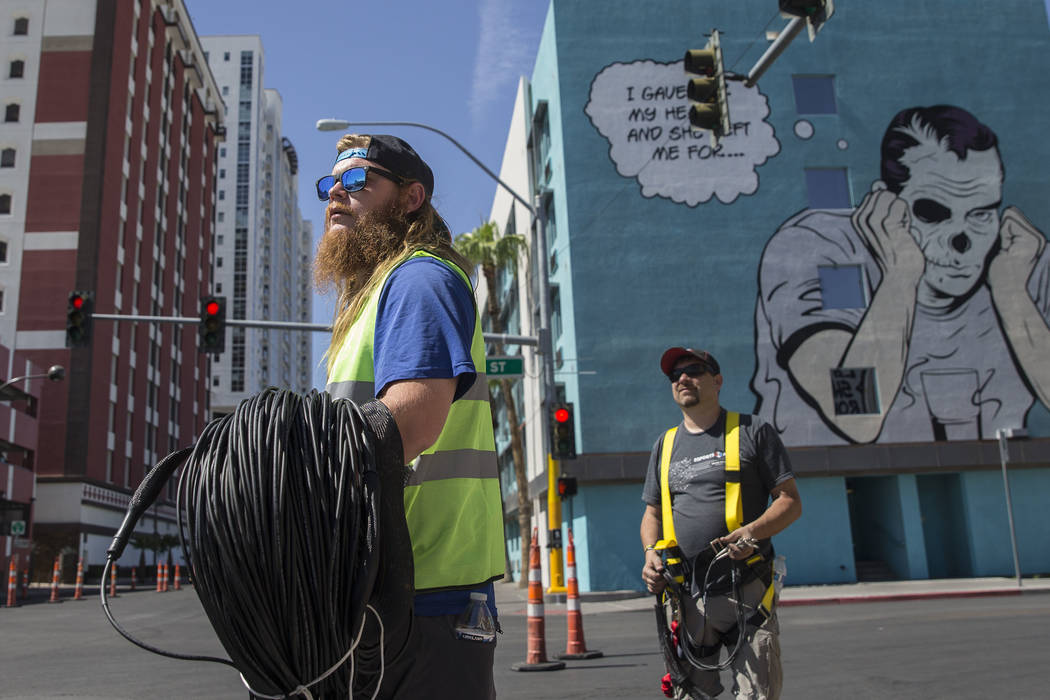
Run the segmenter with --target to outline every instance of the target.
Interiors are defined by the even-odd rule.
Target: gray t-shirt
[[[704,432],[693,435],[680,423],[674,440],[668,478],[676,538],[685,556],[691,561],[715,538],[728,534],[725,518],[725,431],[726,412],[723,408],[717,422]],[[767,509],[771,490],[777,485],[794,477],[786,450],[773,427],[756,416],[741,414],[739,436],[743,517],[743,524],[753,521]],[[661,509],[660,462],[663,439],[662,434],[652,449],[642,498],[645,503]],[[765,552],[769,547],[768,539],[760,544]]]

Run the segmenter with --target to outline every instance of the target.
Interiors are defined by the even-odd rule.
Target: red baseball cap
[[[709,352],[690,348],[676,346],[668,349],[663,353],[660,362],[661,371],[666,375],[670,373],[676,364],[681,358],[690,356],[695,358],[709,370],[712,375],[720,375],[720,367],[717,361]]]

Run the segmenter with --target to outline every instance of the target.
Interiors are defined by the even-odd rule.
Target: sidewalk
[[[1050,578],[1024,578],[1020,588],[1014,578],[989,577],[985,578],[914,580],[801,586],[785,586],[778,605],[787,606],[961,597],[1004,596],[1037,593],[1050,593]],[[581,592],[581,602],[585,614],[647,610],[654,605],[654,596],[635,591]],[[516,582],[496,582],[496,602],[501,614],[525,615],[527,601],[527,588],[520,588]],[[564,594],[544,594],[545,614],[565,614]]]

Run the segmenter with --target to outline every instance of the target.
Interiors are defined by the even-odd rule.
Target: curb
[[[1024,594],[1049,593],[1046,589],[995,589],[989,590],[954,591],[936,591],[924,593],[918,592],[913,593],[856,595],[828,597],[822,598],[780,599],[776,605],[785,607],[830,604],[841,604],[898,601],[935,599],[1018,596]]]

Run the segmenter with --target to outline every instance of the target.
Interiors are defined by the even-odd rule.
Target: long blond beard
[[[352,297],[365,285],[379,265],[402,251],[409,224],[402,207],[397,201],[388,206],[368,212],[354,219],[349,231],[333,232],[329,225],[329,215],[326,213],[326,231],[318,247],[314,262],[314,283],[319,292],[323,294],[335,289],[339,295],[341,303]]]

